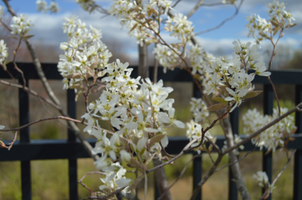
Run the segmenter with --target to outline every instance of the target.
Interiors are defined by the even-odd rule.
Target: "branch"
[[[198,9],[203,3],[204,0],[199,0],[197,3],[190,12],[186,15],[188,19],[189,18],[198,10]]]
[[[211,175],[213,175],[217,167],[221,161],[223,156],[223,154],[219,154],[219,155],[215,162],[209,171],[202,179],[198,184],[196,188],[195,188],[191,197],[190,200],[195,200],[197,195],[199,192],[203,184],[209,179]]]
[[[212,31],[217,29],[224,25],[226,22],[232,20],[239,12],[241,6],[244,0],[241,0],[238,7],[234,4],[234,6],[236,10],[234,14],[230,17],[221,22],[218,26],[202,31],[195,34],[196,35],[198,35]]]
[[[28,93],[33,95],[46,102],[57,109],[60,109],[60,107],[55,104],[50,100],[39,95],[36,91],[32,90],[25,86],[18,84],[11,83],[3,80],[0,80],[0,84],[1,83],[5,85],[14,87],[23,89],[24,91],[28,92]]]
[[[252,134],[248,136],[240,142],[233,146],[228,149],[223,153],[224,155],[235,149],[239,148],[239,146],[244,144],[249,141],[253,138],[257,136],[262,132],[272,126],[280,121],[289,115],[297,111],[300,112],[301,112],[302,102],[301,102],[294,108],[280,116],[271,122],[264,126],[260,129]]]
[[[243,180],[235,149],[231,151],[229,151],[229,158],[231,163],[234,163],[230,166],[235,182],[236,186],[243,200],[249,200],[251,199],[249,193]],[[234,146],[233,132],[230,121],[229,116],[227,116],[227,117],[221,120],[221,125],[225,134],[227,145],[228,148]],[[222,155],[225,155],[225,153],[222,153]]]
[[[291,160],[297,149],[295,149],[291,155],[288,159],[288,160],[284,166],[278,174],[277,176],[271,184],[272,188],[273,187],[284,171],[288,165]],[[261,197],[260,200],[264,199],[267,195],[271,192],[269,188],[269,190],[265,192],[264,193]]]

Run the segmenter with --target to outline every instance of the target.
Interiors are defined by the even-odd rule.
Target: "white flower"
[[[0,40],[0,63],[3,63],[8,56],[7,47],[5,43],[4,44],[4,40]]]
[[[11,30],[11,34],[17,34],[21,36],[26,35],[29,31],[33,25],[31,22],[31,20],[27,19],[27,17],[23,14],[18,15],[20,16],[14,16],[12,19]]]
[[[57,3],[55,2],[51,2],[49,8],[48,6],[48,10],[51,12],[49,13],[57,13],[59,10],[60,9]]]
[[[268,183],[269,185],[268,178],[266,172],[260,171],[257,172],[257,173],[253,175],[253,178],[257,179],[257,181],[260,187],[267,187]]]
[[[37,9],[39,12],[47,12],[47,2],[44,0],[38,0],[36,1]]]

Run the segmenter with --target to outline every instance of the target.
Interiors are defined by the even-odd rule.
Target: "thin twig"
[[[194,6],[192,10],[191,9],[187,15],[186,14],[187,18],[190,18],[198,9],[203,3],[204,0],[199,0],[195,6]]]
[[[239,5],[238,7],[234,4],[235,9],[236,9],[235,13],[230,17],[221,22],[218,26],[202,31],[195,34],[196,35],[198,35],[206,33],[217,29],[224,25],[226,22],[232,20],[239,12],[241,6],[244,0],[241,0]]]
[[[90,171],[92,172],[88,172],[83,175],[83,177],[77,182],[79,183],[84,187],[87,189],[92,193],[94,191],[90,189],[87,185],[83,183],[84,178],[89,174],[99,174],[104,175],[104,173],[100,171]]]
[[[30,89],[27,87],[25,87],[20,84],[16,84],[12,83],[2,80],[0,80],[0,83],[5,85],[14,87],[18,88],[22,88],[25,91],[34,96],[35,96],[51,105],[52,106],[57,109],[58,109],[60,108],[49,99],[45,98],[41,96],[35,91],[31,89]]]
[[[270,76],[267,77],[267,78],[271,85],[273,89],[274,95],[277,102],[278,108],[278,115],[279,117],[281,113],[279,99],[274,85],[270,78]]]
[[[236,161],[228,164],[214,171],[217,172],[221,170],[234,164],[237,162],[239,162],[245,158],[246,156],[247,158],[247,155],[255,151],[256,147],[254,149],[248,152],[242,157]]]
[[[250,135],[246,137],[246,138],[239,142],[235,145],[231,147],[224,152],[223,153],[224,155],[235,149],[237,149],[239,146],[244,144],[249,141],[253,138],[257,136],[261,133],[267,129],[280,121],[289,115],[297,111],[301,111],[302,103],[302,102],[295,107],[289,111],[280,116],[272,121],[266,125],[262,127],[262,128]]]
[[[161,195],[157,200],[159,200],[163,198],[167,191],[169,191],[178,180],[182,177],[188,166],[195,158],[201,157],[201,155],[194,155],[196,156],[192,156],[194,157],[189,160],[191,161],[188,161],[185,165],[183,169],[175,181],[170,185],[166,191],[162,194]]]
[[[274,180],[271,184],[271,188],[272,187],[276,184],[277,181],[280,177],[288,165],[296,151],[296,149],[295,149],[284,166],[278,174]],[[269,187],[263,194],[260,198],[259,200],[261,200],[268,196],[269,193],[270,195],[271,191]]]

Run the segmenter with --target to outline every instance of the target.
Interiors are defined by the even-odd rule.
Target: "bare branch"
[[[275,119],[271,122],[264,126],[260,129],[252,134],[248,136],[244,139],[235,145],[226,150],[223,154],[226,154],[235,149],[239,148],[239,146],[244,144],[249,141],[253,138],[259,135],[259,134],[267,129],[280,121],[289,115],[297,111],[301,112],[302,111],[301,106],[302,108],[302,102],[301,102],[294,108],[287,112]]]
[[[217,29],[224,25],[226,22],[232,20],[239,12],[241,6],[244,0],[241,0],[238,7],[234,4],[234,6],[236,10],[234,14],[230,17],[221,22],[218,26],[202,31],[195,34],[196,35],[198,35],[212,31]]]
[[[188,19],[189,18],[198,10],[198,9],[203,3],[204,0],[199,0],[197,3],[190,12],[186,15]]]

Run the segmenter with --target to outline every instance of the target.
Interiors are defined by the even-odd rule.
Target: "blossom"
[[[22,36],[26,35],[29,31],[33,25],[31,22],[31,20],[27,19],[27,17],[23,14],[18,15],[20,16],[14,16],[12,19],[11,30],[11,34],[16,34]]]
[[[253,175],[253,178],[257,179],[257,181],[260,187],[266,187],[269,183],[268,178],[266,172],[260,171],[257,172],[257,173]]]
[[[47,12],[47,2],[44,0],[38,0],[36,1],[37,9],[39,12]]]
[[[0,63],[3,63],[8,56],[8,53],[6,43],[5,45],[4,40],[0,40]]]
[[[51,2],[49,8],[48,6],[48,10],[51,12],[49,13],[57,13],[59,10],[60,9],[57,3],[55,2]]]

